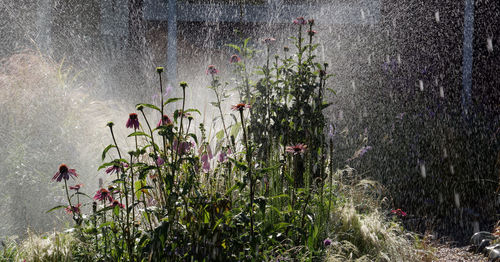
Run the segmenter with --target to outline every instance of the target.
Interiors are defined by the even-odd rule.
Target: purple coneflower
[[[123,208],[125,207],[125,205],[121,203],[117,200],[113,200],[111,204],[109,205],[112,207],[120,206],[118,207]]]
[[[394,209],[396,210],[391,210],[391,213],[397,215],[397,216],[406,217],[407,215],[408,214],[400,209]]]
[[[84,184],[76,184],[78,185],[70,186],[69,188],[70,190],[74,190],[78,192],[79,190],[83,185]]]
[[[183,141],[179,144],[177,140],[174,140],[173,145],[174,151],[175,149],[177,153],[182,155],[188,153],[190,150],[194,145],[192,142],[184,141]]]
[[[136,113],[130,113],[129,116],[129,118],[126,124],[126,127],[129,128],[137,129],[139,128],[139,124],[138,117]]]
[[[94,200],[105,201],[106,199],[110,202],[113,202],[113,199],[111,195],[110,191],[104,188],[101,188],[101,189],[97,191],[94,197]]]
[[[303,18],[305,17],[298,17],[297,19],[293,21],[293,23],[299,25],[303,25],[307,24],[307,21]]]
[[[123,168],[119,165],[123,165],[124,169],[125,168],[129,166],[126,164],[114,163],[113,165],[109,167],[105,170],[106,174],[108,174],[119,173],[122,169]]]
[[[164,114],[161,120],[158,122],[157,127],[159,127],[163,125],[173,124],[172,123],[172,122],[170,118],[169,119],[168,115]]]
[[[291,153],[294,155],[302,154],[306,151],[307,147],[307,145],[300,143],[302,144],[297,144],[293,146],[287,146],[286,148],[286,152]]]
[[[312,30],[308,30],[307,32],[309,36],[313,36],[318,33],[316,32],[318,31]]]
[[[66,212],[69,214],[80,214],[80,209],[81,203],[80,203],[75,206],[69,206],[65,208]]]
[[[219,70],[216,69],[215,65],[209,65],[207,71],[206,69],[206,74],[214,75],[219,73]]]
[[[57,182],[61,182],[63,180],[61,179],[67,180],[71,177],[69,176],[77,177],[78,175],[75,169],[69,169],[65,164],[61,164],[59,167],[59,171],[55,173],[55,174],[52,179],[53,181],[56,180]]]
[[[267,45],[274,43],[276,40],[275,38],[266,38],[262,40],[263,43]]]
[[[230,108],[235,111],[241,111],[245,109],[246,108],[251,108],[251,105],[243,103],[238,103],[240,104],[234,105]]]
[[[237,63],[241,61],[241,59],[238,55],[234,54],[235,55],[232,55],[229,61],[231,63]]]

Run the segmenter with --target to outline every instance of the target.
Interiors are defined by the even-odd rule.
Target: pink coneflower
[[[111,204],[109,205],[112,207],[120,206],[119,207],[121,208],[125,208],[125,205],[121,203],[117,200],[113,200]]]
[[[216,69],[215,65],[209,65],[207,71],[206,69],[206,74],[214,75],[219,73],[219,70]]]
[[[287,146],[286,148],[286,152],[291,153],[294,155],[303,154],[307,149],[307,145],[300,143],[302,144],[297,144],[293,146]]]
[[[126,124],[126,127],[129,128],[137,129],[139,128],[139,124],[138,117],[136,113],[130,113],[129,116],[129,118]]]
[[[70,190],[74,190],[78,192],[79,190],[83,185],[84,184],[76,184],[78,185],[70,186],[69,188]]]
[[[316,32],[318,31],[312,30],[308,30],[307,32],[309,36],[313,36],[318,33]]]
[[[52,179],[53,181],[56,180],[57,182],[61,182],[63,180],[61,179],[67,180],[71,177],[69,176],[78,177],[78,174],[77,174],[75,169],[69,169],[65,164],[61,164],[59,167],[59,171],[55,173],[55,174]]]
[[[396,210],[391,210],[391,213],[397,215],[397,216],[406,217],[407,215],[408,214],[400,209],[394,209]]]
[[[105,170],[106,174],[110,174],[117,173],[121,172],[122,168],[120,165],[121,165],[125,168],[129,166],[126,164],[120,164],[118,161],[111,166],[109,167]]]
[[[80,214],[80,209],[81,203],[80,203],[75,206],[69,206],[65,208],[66,212],[69,214]]]
[[[100,188],[96,193],[94,197],[94,200],[104,201],[107,200],[110,202],[113,202],[113,199],[111,195],[110,191],[104,188]]]
[[[168,115],[164,114],[161,120],[158,122],[157,127],[159,127],[163,125],[173,124],[172,123],[172,122]]]
[[[234,105],[230,108],[235,111],[241,111],[245,109],[246,108],[251,108],[251,105],[243,103],[238,103],[240,104]]]
[[[229,61],[231,63],[237,63],[241,61],[241,59],[238,55],[234,54],[235,55],[232,55]]]
[[[299,25],[303,25],[307,24],[307,21],[303,18],[305,17],[298,17],[297,19],[293,21],[293,23]]]
[[[262,40],[263,43],[267,45],[274,43],[276,40],[275,38],[266,38]]]

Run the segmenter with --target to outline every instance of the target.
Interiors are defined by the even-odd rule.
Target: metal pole
[[[464,29],[463,52],[463,90],[462,97],[463,117],[465,120],[469,120],[469,113],[471,101],[472,74],[473,60],[474,19],[474,0],[465,0],[464,23]]]
[[[167,30],[167,65],[166,69],[167,77],[167,82],[172,85],[175,85],[176,81],[177,71],[177,9],[176,0],[168,0],[168,9],[167,14],[168,12],[167,21],[168,25]]]

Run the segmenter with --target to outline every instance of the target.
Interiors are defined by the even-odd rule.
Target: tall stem
[[[253,214],[254,192],[254,183],[252,175],[252,171],[251,154],[248,142],[246,129],[244,121],[243,108],[240,108],[239,111],[242,124],[243,132],[243,137],[245,145],[246,151],[246,159],[248,167],[248,172],[247,174],[249,178],[250,182],[250,226],[251,238],[252,248],[255,239],[254,236],[254,218]]]

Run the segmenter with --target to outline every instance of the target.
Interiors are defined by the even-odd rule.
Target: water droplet
[[[436,11],[435,14],[435,19],[438,24],[440,21],[440,15],[439,11]]]
[[[444,98],[444,91],[443,86],[440,86],[439,89],[440,97],[443,98]]]
[[[493,44],[492,39],[493,38],[489,37],[487,39],[487,50],[490,52],[494,51],[493,50]]]
[[[455,174],[454,167],[453,165],[450,165],[450,172],[452,175]]]
[[[421,163],[420,165],[420,169],[421,175],[423,178],[426,178],[426,168],[424,163]]]
[[[455,192],[454,193],[454,198],[455,206],[458,208],[460,208],[460,197],[459,193]]]
[[[480,229],[479,222],[477,221],[473,221],[472,224],[473,228],[473,232],[476,233],[480,231]]]
[[[353,90],[354,91],[356,91],[356,87],[355,82],[353,79],[351,82]]]
[[[371,65],[371,56],[373,54],[368,55],[368,65]]]
[[[424,91],[424,85],[423,80],[419,80],[419,86],[421,91]]]
[[[343,120],[343,112],[341,109],[339,112],[338,120],[341,121]]]
[[[365,20],[366,18],[365,13],[363,9],[361,9],[361,16],[362,20]]]
[[[440,192],[438,196],[439,202],[441,205],[444,201],[443,196],[441,192]]]
[[[443,157],[446,158],[448,157],[448,153],[446,148],[443,148]]]
[[[401,64],[401,55],[399,54],[397,54],[397,63],[400,64]]]
[[[396,18],[393,18],[392,23],[393,27],[395,28],[397,24],[396,23]]]

